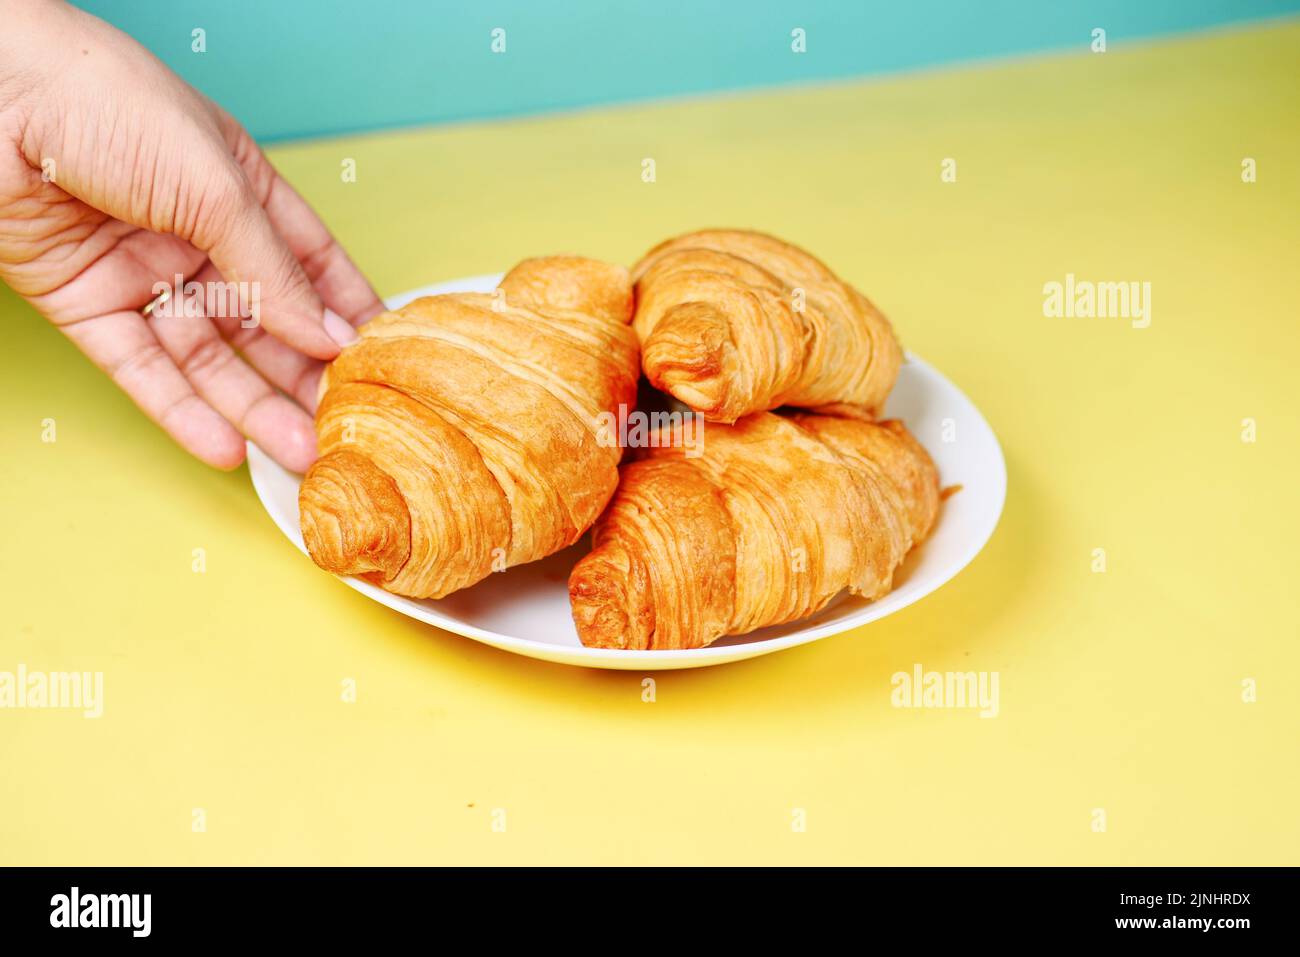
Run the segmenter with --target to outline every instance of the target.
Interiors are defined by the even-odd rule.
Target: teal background
[[[223,104],[263,141],[417,124],[517,115],[606,103],[866,75],[1022,53],[1067,49],[1088,50],[1093,27],[1106,28],[1108,44],[1295,12],[1300,0],[1187,0],[1183,2],[1024,0],[880,2],[876,0],[719,2],[715,0],[511,0],[504,2],[425,0],[83,0],[78,4],[132,34],[193,85]],[[491,53],[490,33],[495,26],[506,29],[506,53]],[[792,53],[790,33],[797,26],[807,32],[807,53]],[[207,53],[191,52],[191,30],[206,29]]]

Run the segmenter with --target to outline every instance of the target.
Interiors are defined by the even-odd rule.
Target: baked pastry
[[[730,422],[750,413],[789,404],[824,412],[874,415],[879,411],[896,378],[902,354],[889,322],[867,299],[807,252],[773,237],[742,230],[704,230],[679,237],[655,247],[632,269],[636,288],[635,328],[642,343],[642,367],[650,381],[711,421]]]
[[[640,450],[638,460],[624,466],[618,491],[593,531],[594,550],[578,562],[568,581],[572,610],[580,641],[586,646],[625,649],[673,649],[702,647],[721,637],[803,618],[822,608],[843,589],[872,600],[891,590],[894,572],[910,549],[925,538],[935,521],[940,501],[937,471],[928,454],[901,424],[807,414],[756,413],[731,425],[707,425],[701,455],[684,448],[675,434],[655,436],[657,446]]]
[[[615,490],[621,450],[608,422],[634,404],[639,365],[636,338],[629,324],[633,292],[626,268],[577,257],[549,257],[523,261],[504,277],[495,295],[470,293],[425,297],[370,321],[327,369],[316,419],[320,456],[304,478],[299,498],[302,533],[310,555],[320,567],[339,575],[358,575],[393,592],[417,598],[439,598],[507,567],[539,559],[573,543],[589,528]]]

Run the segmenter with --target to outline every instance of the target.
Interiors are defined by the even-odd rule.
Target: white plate
[[[900,567],[893,592],[873,603],[845,595],[809,619],[720,640],[707,648],[686,650],[630,651],[585,648],[580,644],[571,617],[567,591],[568,572],[589,547],[587,539],[547,559],[501,572],[476,585],[439,600],[415,600],[398,596],[351,576],[341,579],[349,586],[383,604],[416,619],[508,651],[565,664],[640,671],[697,667],[746,659],[827,637],[884,617],[920,599],[950,580],[982,549],[998,523],[1006,492],[1006,467],[996,437],[975,406],[940,373],[915,356],[908,355],[886,407],[888,416],[901,418],[935,459],[943,485],[961,484],[962,490],[944,503],[934,534]],[[285,470],[250,443],[247,458],[255,490],[278,527],[306,555],[300,530],[297,498],[301,477]],[[449,281],[389,298],[388,307],[396,309],[417,296],[458,291],[492,291],[501,274]]]

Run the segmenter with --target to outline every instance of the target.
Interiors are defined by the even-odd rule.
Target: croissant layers
[[[895,571],[909,550],[927,536],[939,511],[939,480],[931,458],[898,421],[875,422],[812,414],[784,416],[763,412],[742,418],[732,426],[709,424],[701,455],[688,456],[675,435],[657,435],[636,461],[624,466],[618,491],[594,529],[594,549],[575,566],[568,586],[579,639],[587,646],[623,649],[678,649],[704,646],[719,638],[806,617],[825,606],[842,589],[872,600],[890,591]]]
[[[865,296],[842,281],[815,257],[774,237],[742,230],[705,230],[668,240],[651,250],[633,269],[636,291],[635,329],[642,343],[642,365],[649,380],[710,420],[731,423],[745,414],[790,405],[830,412],[874,415],[879,411],[897,376],[903,354],[889,323]]]
[[[339,575],[358,575],[395,593],[418,598],[437,598],[481,580],[495,570],[539,559],[575,542],[590,527],[615,491],[621,450],[613,437],[602,434],[611,415],[634,404],[639,368],[637,341],[629,322],[633,306],[631,279],[625,268],[574,256],[525,260],[504,277],[496,295],[469,293],[425,297],[370,321],[327,369],[316,421],[321,456],[303,479],[299,499],[302,532],[309,554],[320,567]]]

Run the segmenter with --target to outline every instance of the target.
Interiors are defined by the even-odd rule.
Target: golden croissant
[[[642,344],[642,366],[650,381],[711,421],[732,422],[749,413],[791,405],[827,412],[874,415],[879,411],[897,376],[902,354],[890,324],[866,297],[839,279],[816,258],[788,243],[761,233],[737,230],[705,230],[672,239],[651,250],[632,270],[637,289],[634,326]]]
[[[655,436],[640,459],[624,466],[618,491],[594,529],[594,549],[576,564],[569,581],[572,611],[580,640],[585,646],[624,649],[675,649],[701,647],[721,637],[803,618],[819,610],[843,589],[872,600],[891,590],[894,573],[910,549],[925,538],[935,521],[940,501],[937,471],[928,454],[898,421],[874,422],[821,415],[756,413],[730,425],[706,426],[700,455],[683,447],[680,423]]]
[[[425,297],[371,320],[328,368],[316,421],[321,456],[303,480],[299,498],[302,534],[313,561],[333,574],[361,576],[395,593],[418,598],[441,597],[507,567],[539,559],[575,542],[594,522],[616,488],[621,450],[607,422],[635,401],[639,353],[631,326],[632,288],[626,268],[577,257],[550,257],[523,261],[504,277],[495,295],[470,293]]]

